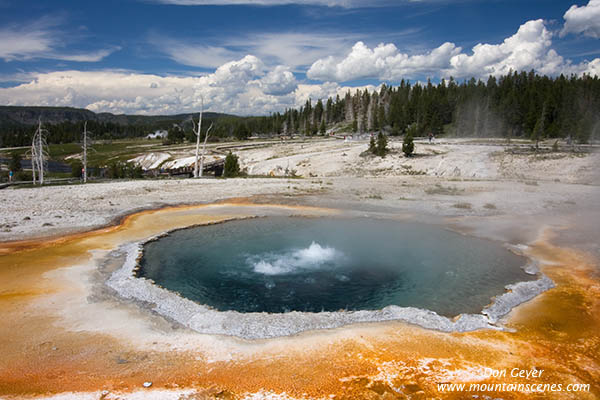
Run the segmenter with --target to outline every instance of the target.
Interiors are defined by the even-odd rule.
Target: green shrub
[[[83,174],[82,175],[83,164],[80,160],[76,160],[71,163],[71,174],[72,176],[77,178],[81,178]]]
[[[385,157],[386,154],[388,150],[387,147],[387,139],[385,135],[383,133],[379,132],[377,140],[377,145],[376,154],[380,156],[381,157]]]
[[[137,166],[133,163],[113,162],[108,165],[106,172],[108,178],[112,179],[116,179],[129,178],[138,179],[143,177],[143,171],[141,167]]]
[[[413,133],[412,125],[408,130],[405,136],[403,141],[402,150],[406,157],[410,157],[412,156],[414,151]]]
[[[371,136],[368,151],[375,155],[382,157],[384,157],[388,151],[387,144],[387,137],[380,132],[379,133],[376,140],[374,136]]]
[[[223,174],[224,177],[235,177],[239,175],[240,171],[238,160],[238,156],[235,155],[230,152],[229,152],[225,159],[224,169]]]
[[[377,149],[377,145],[374,136],[371,136],[369,146],[368,151],[374,154],[376,154]]]

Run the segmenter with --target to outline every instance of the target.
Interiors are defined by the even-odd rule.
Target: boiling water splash
[[[343,256],[342,253],[331,247],[324,247],[313,241],[309,247],[282,254],[277,254],[269,253],[265,255],[249,257],[248,262],[253,268],[254,272],[266,275],[280,275],[293,273],[308,269],[316,269],[326,264],[330,264]]]

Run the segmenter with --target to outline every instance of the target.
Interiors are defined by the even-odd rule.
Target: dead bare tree
[[[197,137],[196,149],[195,156],[194,178],[202,177],[203,173],[204,163],[204,157],[206,148],[206,144],[208,139],[210,130],[211,130],[213,126],[212,122],[205,134],[201,156],[200,153],[200,141],[202,120],[204,104],[203,97],[201,97],[201,110],[199,114],[199,121],[197,126],[192,116],[193,130]]]
[[[209,135],[210,131],[213,127],[213,123],[212,122],[205,134],[200,161],[199,176],[202,177],[203,173],[206,145]]]
[[[83,154],[83,169],[82,174],[83,182],[86,183],[87,181],[87,156],[88,146],[87,137],[88,133],[87,128],[87,121],[84,122],[83,142],[82,146]]]
[[[204,103],[202,95],[201,98],[201,110],[199,114],[199,121],[197,126],[192,116],[193,130],[197,137],[197,139],[195,155],[194,178],[197,178],[201,176],[201,172],[199,172],[199,158],[200,136]]]
[[[33,177],[33,184],[39,183],[41,186],[44,182],[44,173],[47,168],[48,153],[47,148],[48,148],[45,135],[48,131],[42,128],[41,117],[38,122],[38,127],[33,137],[31,149],[31,157]]]

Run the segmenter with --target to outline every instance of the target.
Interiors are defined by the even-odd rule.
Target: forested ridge
[[[451,78],[434,85],[430,82],[413,84],[403,79],[398,86],[382,85],[379,91],[357,90],[335,98],[308,100],[302,107],[273,113],[269,116],[243,117],[213,113],[204,113],[203,132],[212,124],[211,139],[235,137],[242,140],[254,134],[268,135],[279,134],[319,135],[327,132],[356,133],[383,131],[391,135],[402,135],[410,128],[412,133],[418,135],[440,135],[540,139],[569,137],[584,143],[600,135],[600,78],[587,76],[551,77],[538,75],[532,72],[515,72],[498,78],[490,77],[485,81],[473,79],[458,82]],[[88,120],[88,128],[96,139],[114,139],[144,136],[158,129],[169,130],[169,135],[176,142],[195,140],[190,119],[198,114],[183,114],[172,116],[137,116],[96,114],[88,110],[44,107],[0,107],[0,146],[29,146],[39,116],[47,130],[49,143],[66,143],[80,141],[84,120]]]
[[[348,123],[353,132],[370,132],[384,129],[393,135],[404,134],[410,126],[420,135],[431,133],[436,135],[447,134],[458,136],[503,137],[516,137],[536,139],[566,137],[570,136],[582,142],[588,141],[592,135],[598,135],[600,128],[600,78],[587,76],[555,77],[540,76],[532,72],[514,73],[499,78],[489,77],[486,82],[473,79],[459,83],[452,79],[436,84],[412,84],[404,80],[397,87],[383,85],[379,91],[370,93],[366,90],[346,93],[344,97],[329,98],[324,102],[318,100],[315,105],[309,100],[301,109],[292,109],[274,117],[274,124],[285,132],[317,134],[333,124]]]
[[[198,118],[198,113],[160,116],[126,115],[116,115],[108,113],[95,113],[90,110],[65,107],[0,106],[0,147],[30,146],[32,138],[39,120],[47,131],[47,141],[54,144],[80,142],[85,122],[93,138],[99,140],[109,140],[142,137],[157,130],[170,130],[175,125],[189,128],[191,135],[191,117]],[[232,119],[236,121],[237,117],[219,113],[207,112],[203,114],[206,123],[219,119],[227,120]]]

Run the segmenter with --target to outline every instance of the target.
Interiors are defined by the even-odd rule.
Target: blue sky
[[[76,0],[28,1],[0,0],[0,104],[65,106],[84,107],[97,112],[160,114],[194,111],[204,103],[208,110],[246,115],[267,113],[301,105],[306,99],[342,94],[357,87],[375,89],[382,83],[394,84],[403,79],[418,81],[454,77],[458,80],[500,75],[511,70],[535,70],[543,75],[600,73],[600,0],[579,1],[421,0],[262,0],[255,2],[244,0],[124,0],[86,1]]]

